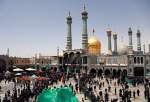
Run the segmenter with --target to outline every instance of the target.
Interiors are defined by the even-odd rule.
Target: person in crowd
[[[137,95],[140,96],[140,91],[141,90],[137,89]]]
[[[117,92],[116,91],[116,86],[115,89],[115,96]]]
[[[133,94],[134,100],[135,98],[135,93],[136,95],[135,91],[134,89]]]

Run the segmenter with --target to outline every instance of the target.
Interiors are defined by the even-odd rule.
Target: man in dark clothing
[[[110,93],[111,89],[110,84],[108,87],[108,90]]]
[[[108,93],[106,91],[105,98],[105,102],[108,102],[109,98]]]
[[[122,97],[122,90],[120,88],[119,93],[119,97]]]
[[[99,89],[101,89],[101,82],[99,85]]]
[[[86,100],[87,95],[88,91],[86,90],[84,93],[84,99]]]
[[[145,100],[147,98],[146,94],[146,90],[144,90],[144,94]]]
[[[130,99],[132,97],[131,93],[131,89],[128,93]]]
[[[115,96],[116,94],[116,86],[115,88]]]
[[[135,99],[135,94],[136,94],[134,90],[133,92],[133,96]]]
[[[137,90],[137,94],[139,97],[140,92],[138,88]]]
[[[102,96],[103,95],[101,90],[99,93],[99,96]]]

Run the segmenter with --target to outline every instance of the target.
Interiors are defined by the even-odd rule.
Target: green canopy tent
[[[133,82],[133,80],[129,79],[126,77],[125,78],[125,82],[129,83],[127,84],[132,84]]]
[[[63,87],[63,88],[49,89],[45,90],[38,96],[37,101],[38,102],[79,102],[77,98],[76,98],[72,92],[71,88],[67,87]]]

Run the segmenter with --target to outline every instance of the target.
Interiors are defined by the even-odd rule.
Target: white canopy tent
[[[36,69],[31,68],[27,68],[26,71],[36,71]]]
[[[24,70],[19,68],[15,68],[14,70],[13,68],[13,71],[18,72],[24,71]]]

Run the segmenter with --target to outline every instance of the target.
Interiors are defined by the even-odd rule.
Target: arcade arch
[[[127,71],[128,70],[124,69],[123,68],[122,75],[127,76]]]
[[[134,70],[134,76],[144,76],[144,68],[142,67],[135,67]]]
[[[103,70],[102,69],[98,69],[97,75],[100,76],[102,76]]]
[[[104,72],[104,76],[105,75],[107,76],[111,74],[110,70],[108,69],[107,68]]]
[[[94,77],[96,77],[96,69],[93,68],[91,69],[89,74]]]
[[[117,70],[115,69],[113,69],[113,76],[116,77],[117,75]]]

